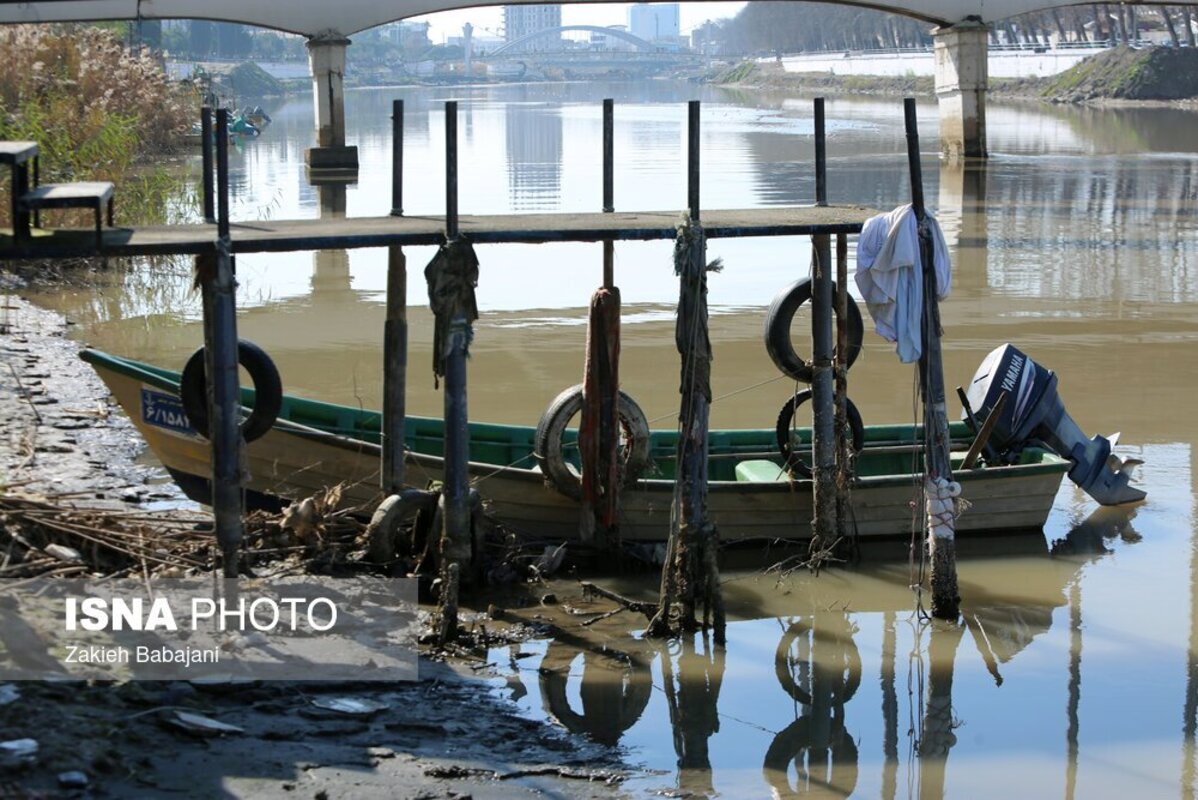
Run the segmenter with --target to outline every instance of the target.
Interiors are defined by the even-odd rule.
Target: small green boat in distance
[[[267,433],[246,446],[248,505],[273,508],[341,483],[346,501],[364,504],[380,498],[380,413],[283,395],[279,416]],[[804,540],[811,537],[812,488],[810,479],[794,479],[784,466],[775,430],[714,430],[710,432],[709,515],[718,525],[724,542],[757,538]],[[549,484],[535,454],[536,427],[470,423],[469,472],[490,513],[511,532],[539,539],[568,540],[578,538],[580,501]],[[210,503],[210,444],[191,427],[180,397],[181,374],[88,348],[80,354],[97,371],[157,457],[190,499]],[[965,423],[952,424],[955,476],[970,507],[957,519],[957,533],[1026,531],[1042,528],[1070,462],[1040,447],[1027,446],[1016,464],[959,469],[964,452],[973,437]],[[923,482],[920,425],[866,426],[851,496],[852,523],[860,537],[906,537],[923,519],[911,508]],[[669,536],[677,431],[659,430],[648,432],[648,470],[621,491],[620,534],[625,541],[663,542]],[[441,419],[408,416],[405,429],[406,480],[418,489],[442,477],[443,427]],[[562,438],[562,450],[567,453],[577,433],[567,429]],[[242,389],[242,405],[254,406],[254,390]],[[810,442],[810,430],[799,430],[798,447]]]

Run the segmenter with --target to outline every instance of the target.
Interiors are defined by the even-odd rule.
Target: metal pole
[[[608,213],[614,212],[614,102],[611,98],[603,100],[603,212]],[[606,239],[603,243],[603,287],[610,288],[614,287],[614,242]]]
[[[814,99],[815,161],[816,193],[816,206],[827,206],[826,155],[825,108],[825,101],[823,97]]]
[[[215,223],[216,219],[214,207],[213,188],[214,177],[213,172],[213,149],[212,108],[204,105],[201,109],[201,139],[202,161],[202,196],[204,221],[210,224]]]
[[[457,101],[448,101],[445,105],[446,165],[446,237],[451,240],[456,238],[458,234],[458,168],[457,145]]]
[[[611,98],[603,100],[603,211],[609,213],[614,211],[614,102]]]
[[[407,365],[408,333],[406,294],[407,271],[406,260],[402,247],[391,246],[389,251],[386,317],[384,326],[383,425],[382,448],[382,488],[386,496],[402,492],[405,476],[406,369]]]
[[[812,389],[813,411],[812,445],[813,449],[813,536],[819,545],[828,546],[834,541],[838,529],[837,518],[838,498],[836,476],[837,450],[837,428],[835,422],[833,353],[833,322],[832,261],[830,235],[813,235],[812,306],[813,369]],[[816,198],[818,206],[826,204],[824,104],[822,98],[816,98],[814,106],[814,126],[816,155]]]
[[[403,190],[404,112],[404,100],[393,100],[392,127],[392,206],[391,215],[398,216],[403,216],[403,204],[402,200]]]
[[[934,482],[952,482],[949,429],[945,397],[936,278],[933,263],[933,244],[926,223],[915,102],[909,98],[904,101],[909,166],[912,188],[913,207],[919,226],[919,238],[923,283],[923,329],[920,374],[924,405],[927,488],[930,498]],[[958,619],[960,599],[955,561],[955,538],[954,523],[951,514],[937,526],[929,514],[927,544],[930,563],[930,578],[932,598],[932,615],[937,618],[954,620]]]
[[[813,419],[813,536],[819,546],[827,547],[834,541],[837,528],[836,517],[836,442],[834,418],[833,332],[832,263],[830,235],[813,235],[812,302],[813,375],[812,381]]]
[[[222,108],[217,110],[216,117],[217,124],[216,143],[217,188],[218,236],[226,240],[229,236],[229,191],[228,168],[228,110]]]
[[[240,432],[239,361],[236,322],[235,291],[228,216],[227,110],[222,109],[217,112],[217,172],[219,195],[218,239],[212,268],[201,271],[204,312],[205,358],[208,392],[212,462],[212,501],[217,539],[222,552],[223,574],[228,578],[238,577],[239,548],[243,533],[241,471],[243,441]]]
[[[850,475],[849,466],[852,455],[850,438],[846,435],[847,423],[847,367],[845,361],[848,351],[848,313],[847,276],[848,247],[846,234],[838,234],[836,238],[836,264],[837,270],[835,298],[836,314],[835,387],[834,399],[835,403],[834,428],[836,439],[837,471],[836,529],[838,538],[848,537]]]
[[[688,106],[688,206],[691,219],[699,222],[700,214],[700,101],[689,101]]]

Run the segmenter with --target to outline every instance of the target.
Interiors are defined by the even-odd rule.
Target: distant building
[[[561,5],[512,5],[504,6],[504,33],[506,42],[510,43],[540,31],[561,27]],[[556,35],[546,35],[528,42],[519,49],[523,51],[538,51],[557,50],[562,47],[560,33]]]
[[[423,51],[431,45],[429,34],[430,23],[422,22],[400,21],[383,25],[378,28],[379,33],[403,48]]]
[[[637,3],[629,7],[629,31],[636,36],[650,42],[666,40],[676,43],[680,32],[679,4],[675,3],[652,4],[646,3]]]

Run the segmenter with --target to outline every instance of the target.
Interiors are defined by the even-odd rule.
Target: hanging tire
[[[794,415],[798,408],[812,398],[812,390],[804,389],[797,392],[783,405],[776,422],[776,440],[786,468],[793,474],[805,478],[813,477],[811,469],[792,448],[791,433]],[[863,422],[858,410],[851,400],[846,398],[846,420],[850,428],[853,451],[859,454],[864,446],[864,429]]]
[[[246,340],[238,340],[238,361],[250,374],[255,390],[255,405],[250,414],[241,424],[241,435],[247,443],[254,441],[269,431],[278,417],[282,401],[282,386],[278,370],[266,352],[255,344]],[[204,438],[209,438],[206,370],[204,354],[206,348],[200,347],[190,357],[183,371],[180,386],[181,399],[184,410],[193,429]]]
[[[781,372],[797,381],[810,384],[813,376],[813,366],[796,353],[791,337],[791,327],[795,315],[803,304],[811,300],[812,284],[808,277],[797,281],[786,288],[775,297],[767,312],[764,335],[766,348],[771,359]],[[855,301],[850,297],[848,301],[848,349],[845,362],[846,369],[854,363],[861,351],[864,331],[862,315]],[[833,294],[836,289],[833,282]]]
[[[541,470],[550,484],[561,493],[574,499],[581,499],[581,474],[565,457],[563,451],[564,432],[572,419],[581,412],[583,403],[583,384],[578,384],[563,391],[552,402],[539,421],[534,438],[534,455]],[[644,413],[631,397],[620,390],[618,398],[618,412],[623,443],[619,468],[622,485],[629,486],[635,483],[651,463],[650,454],[649,427]]]

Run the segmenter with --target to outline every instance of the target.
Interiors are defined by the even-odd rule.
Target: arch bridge
[[[488,53],[489,56],[497,56],[520,51],[525,44],[545,37],[556,36],[568,31],[584,31],[603,34],[630,43],[639,50],[645,52],[655,52],[656,48],[653,44],[635,35],[622,30],[598,26],[577,24],[558,26],[540,30],[515,39]]]
[[[314,93],[318,147],[309,152],[311,166],[348,166],[352,149],[352,166],[356,169],[356,149],[345,146],[342,78],[350,35],[375,26],[415,16],[481,5],[477,0],[382,0],[289,0],[282,2],[235,0],[0,0],[0,24],[81,21],[167,19],[201,19],[249,24],[307,36]],[[936,91],[939,103],[942,147],[948,155],[985,156],[985,98],[987,83],[987,23],[1024,13],[1078,5],[1074,0],[844,0],[840,3],[910,16],[935,26]],[[562,6],[613,0],[563,0]],[[1128,5],[1155,5],[1138,0],[1129,0]]]

